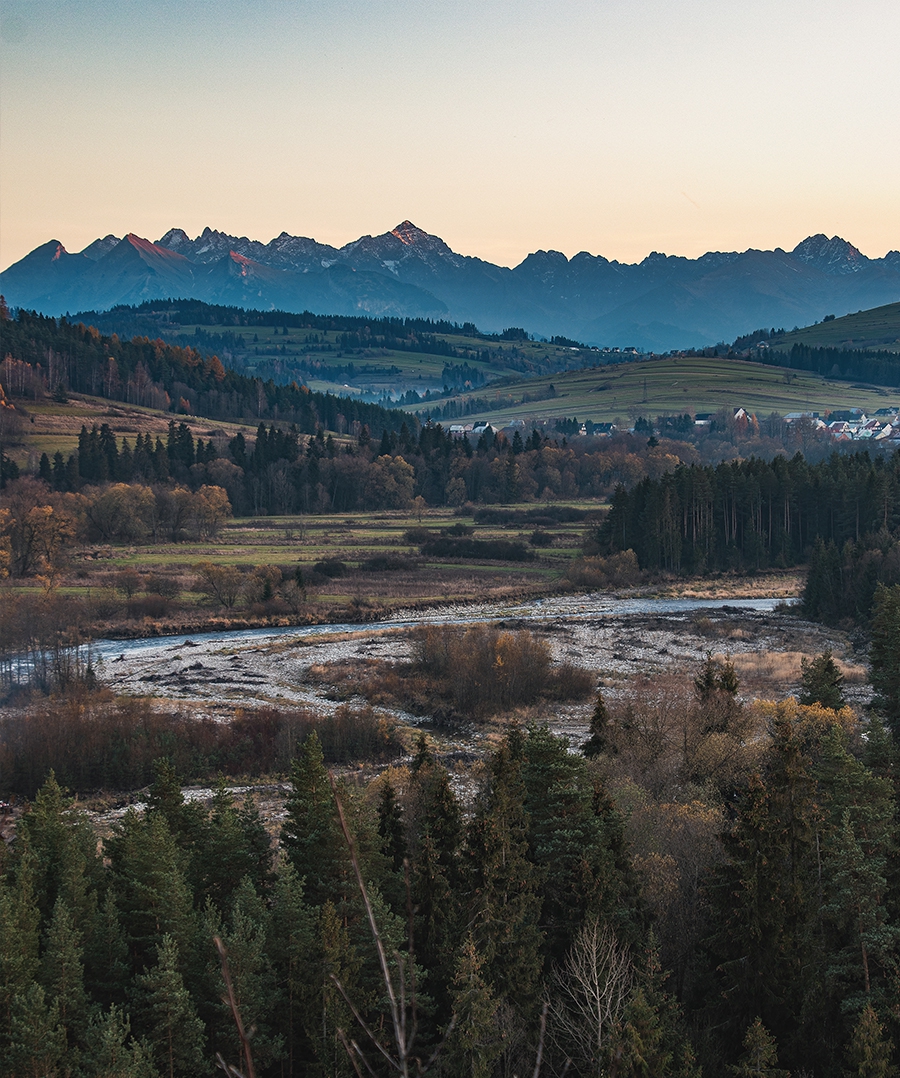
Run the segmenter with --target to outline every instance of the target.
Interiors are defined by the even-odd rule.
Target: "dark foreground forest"
[[[696,1078],[700,1075],[888,1076],[900,1030],[900,923],[896,746],[875,712],[864,730],[842,699],[825,655],[804,676],[807,703],[740,704],[733,667],[709,659],[690,682],[648,683],[608,706],[599,695],[583,755],[540,725],[510,726],[478,772],[475,796],[459,800],[456,781],[422,735],[408,760],[365,784],[330,782],[319,738],[308,732],[292,765],[278,846],[250,798],[237,803],[222,782],[208,807],[183,799],[172,765],[160,760],[143,812],[126,811],[99,847],[93,825],[50,776],[20,820],[11,847],[0,846],[0,1074],[134,1077],[212,1074],[217,1059],[245,1075],[431,1074],[456,1077],[525,1074]],[[897,697],[898,595],[882,595],[882,691]],[[80,713],[98,715],[103,706],[82,698]]]

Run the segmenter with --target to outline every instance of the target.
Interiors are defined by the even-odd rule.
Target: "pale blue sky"
[[[407,217],[462,252],[513,265],[535,248],[599,253],[633,262],[654,249],[695,256],[709,249],[792,246],[811,232],[839,233],[873,257],[900,246],[900,5],[894,0],[516,0],[443,0],[439,4],[402,0],[1,0],[0,25],[0,268],[52,237],[76,252],[100,234],[133,231],[153,239],[176,225],[196,235],[205,225],[267,241],[283,229],[336,244],[388,229]]]

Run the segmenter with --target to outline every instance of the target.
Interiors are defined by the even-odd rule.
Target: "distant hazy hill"
[[[570,259],[555,251],[537,251],[512,270],[454,252],[440,239],[406,221],[384,235],[363,237],[339,249],[284,232],[267,244],[210,230],[193,239],[180,229],[171,229],[155,244],[134,235],[98,239],[79,254],[69,254],[57,240],[44,244],[0,275],[0,288],[10,304],[54,314],[158,298],[196,298],[212,303],[294,311],[315,310],[329,313],[448,318],[493,330],[522,325],[534,334],[567,336],[594,344],[657,350],[705,345],[732,339],[758,325],[800,325],[900,300],[900,251],[872,260],[838,237],[812,236],[790,251],[709,252],[696,260],[654,252],[638,264],[625,264],[582,252]]]

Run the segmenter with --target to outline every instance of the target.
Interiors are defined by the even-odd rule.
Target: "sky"
[[[266,242],[283,231],[339,246],[409,219],[462,253],[513,266],[537,249],[592,253],[632,262],[654,251],[696,257],[708,250],[792,247],[811,233],[839,234],[873,258],[900,247],[900,3],[889,0],[177,0],[0,0],[0,269],[52,238],[76,252],[101,235],[133,232],[155,241],[173,226],[196,236],[206,226]]]

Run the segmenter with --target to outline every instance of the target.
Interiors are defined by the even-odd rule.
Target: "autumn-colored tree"
[[[738,1078],[790,1078],[789,1072],[777,1067],[778,1053],[776,1040],[758,1017],[749,1027],[743,1041],[744,1053],[738,1064],[729,1070]]]
[[[845,1056],[846,1065],[844,1072],[845,1078],[895,1078],[899,1069],[891,1063],[894,1046],[884,1029],[873,1006],[869,1003],[861,1011]]]

